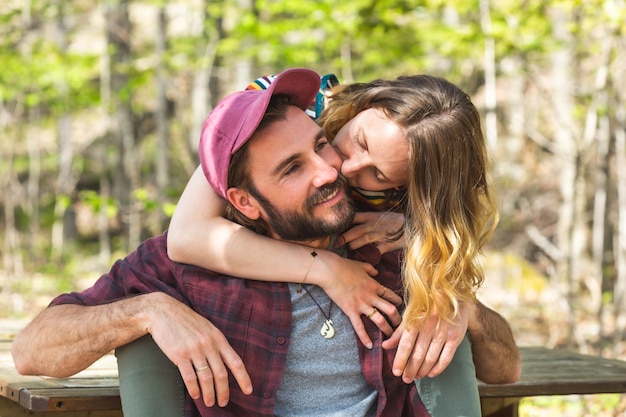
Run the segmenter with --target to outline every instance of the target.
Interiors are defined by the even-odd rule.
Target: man
[[[370,350],[358,343],[349,321],[316,286],[247,281],[168,261],[164,235],[148,240],[125,259],[118,262],[87,291],[59,296],[16,337],[13,346],[14,360],[19,373],[67,376],[82,370],[104,354],[148,334],[180,370],[188,387],[191,375],[202,383],[213,380],[218,404],[224,407],[208,407],[202,400],[186,401],[186,415],[220,416],[271,415],[296,410],[303,415],[329,415],[337,412],[368,416],[428,416],[414,384],[406,384],[390,372],[394,351],[381,349],[382,338],[371,321],[365,324],[376,345]],[[337,175],[341,160],[327,142],[319,127],[303,113],[319,88],[319,76],[312,71],[294,70],[282,73],[268,90],[238,92],[223,100],[208,117],[204,129],[210,129],[211,158],[203,164],[212,186],[229,200],[234,218],[275,238],[293,241],[311,247],[312,263],[316,248],[331,248],[333,237],[350,225],[354,211],[346,192],[346,181]],[[397,256],[380,256],[372,246],[350,256],[376,264],[379,271],[378,280],[392,291],[400,291]],[[228,394],[228,377],[226,366],[233,373]]]
[[[195,401],[201,415],[246,415],[249,411],[273,413],[295,409],[308,415],[338,411],[360,415],[420,415],[426,413],[412,383],[406,386],[389,373],[394,351],[380,349],[381,335],[369,320],[365,326],[377,345],[370,351],[357,344],[349,321],[317,287],[248,282],[168,261],[164,236],[147,241],[124,261],[120,261],[90,289],[83,293],[60,296],[16,338],[13,349],[16,366],[21,373],[67,376],[78,372],[109,351],[149,334],[180,371],[191,397],[199,399],[201,385],[204,403]],[[311,71],[295,70],[283,72],[267,92],[237,93],[224,100],[207,119],[204,129],[209,140],[203,163],[211,185],[231,203],[231,214],[238,221],[278,239],[297,241],[311,247],[329,247],[331,238],[350,224],[353,213],[346,199],[343,180],[336,173],[341,162],[320,131],[299,109],[305,109],[319,87],[319,77]],[[372,246],[350,255],[378,266],[379,281],[392,290],[399,290],[398,258],[392,254],[381,257]],[[477,322],[470,326],[470,334],[478,336],[472,350],[485,353],[481,358],[495,365],[499,362],[488,357],[491,334],[484,331],[495,327]],[[294,99],[295,106],[273,105],[266,115],[267,100],[283,92]],[[324,335],[336,334],[328,340],[321,339],[320,327]],[[226,409],[209,408],[215,401]],[[193,415],[193,404],[188,402],[188,414]],[[477,313],[480,320],[493,317]],[[226,367],[232,372],[230,384]]]

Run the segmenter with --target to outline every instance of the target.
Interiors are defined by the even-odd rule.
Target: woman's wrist
[[[323,289],[327,289],[333,279],[332,270],[329,266],[333,264],[336,260],[333,258],[339,258],[339,256],[330,251],[315,249],[316,255],[313,259],[308,270],[306,282],[317,285]]]

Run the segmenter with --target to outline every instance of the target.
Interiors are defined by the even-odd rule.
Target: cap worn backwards
[[[320,76],[314,71],[302,68],[292,68],[279,73],[266,89],[252,89],[236,92],[223,99],[212,111],[207,117],[203,125],[199,147],[199,155],[204,174],[211,185],[219,195],[225,198],[228,187],[228,171],[231,157],[252,136],[263,117],[272,96],[279,94],[285,94],[295,98],[300,108],[305,111],[315,97],[320,87]]]

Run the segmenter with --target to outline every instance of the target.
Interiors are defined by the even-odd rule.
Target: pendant
[[[326,339],[330,339],[334,337],[335,333],[332,320],[331,319],[327,319],[322,327],[320,332],[322,336],[326,338]]]

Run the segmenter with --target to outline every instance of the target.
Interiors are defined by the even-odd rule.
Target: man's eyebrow
[[[284,160],[275,167],[271,172],[271,176],[276,176],[280,174],[280,172],[295,160],[301,157],[301,153],[297,153]],[[314,138],[314,147],[317,141],[325,136],[324,130],[320,129]]]

